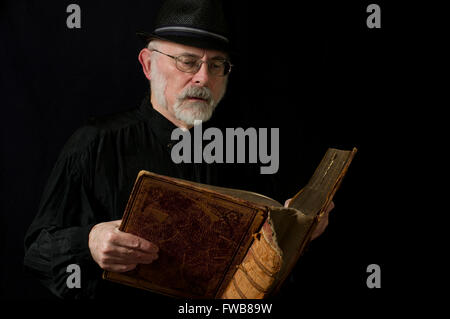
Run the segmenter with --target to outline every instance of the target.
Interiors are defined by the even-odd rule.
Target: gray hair
[[[154,92],[156,100],[163,108],[167,109],[167,101],[164,95],[164,93],[167,83],[167,81],[165,77],[159,70],[157,62],[157,58],[158,54],[151,54],[150,60],[151,62],[151,67],[150,72],[151,80],[149,80],[150,85],[150,89]],[[160,40],[153,40],[147,45],[147,49],[152,50],[158,50],[160,46]]]
[[[147,44],[146,48],[150,50],[150,51],[155,50],[160,50],[160,46],[161,42],[160,40],[152,40]],[[152,54],[151,59],[152,59],[151,61],[153,62],[157,55]]]

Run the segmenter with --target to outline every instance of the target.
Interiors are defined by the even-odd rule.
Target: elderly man
[[[148,47],[140,52],[139,57],[145,75],[150,81],[152,90],[150,100],[154,110],[160,113],[169,121],[178,127],[189,129],[193,126],[195,120],[207,121],[211,116],[215,107],[225,93],[227,78],[231,65],[228,61],[226,53],[215,50],[207,50],[166,41],[158,40],[152,40]],[[115,271],[126,271],[135,267],[137,263],[145,263],[152,262],[157,256],[157,247],[143,239],[117,231],[120,220],[96,225],[90,232],[89,245],[93,258],[103,269]]]
[[[95,120],[75,133],[64,147],[55,165],[43,194],[38,214],[30,227],[25,240],[26,252],[24,264],[46,286],[56,295],[63,298],[90,298],[149,293],[101,280],[101,270],[121,272],[129,271],[141,263],[152,263],[158,256],[158,247],[144,239],[118,230],[127,200],[138,172],[143,169],[165,175],[211,184],[218,184],[216,173],[212,167],[203,163],[175,164],[171,158],[171,132],[178,127],[192,129],[195,120],[207,121],[224,95],[231,68],[227,30],[219,2],[210,0],[185,2],[181,1],[168,1],[162,8],[153,33],[144,35],[147,45],[138,55],[145,77],[150,81],[151,93],[137,109]],[[71,264],[77,264],[81,270],[81,287],[70,289],[66,283],[67,267]],[[325,217],[314,237],[322,232],[328,221]]]

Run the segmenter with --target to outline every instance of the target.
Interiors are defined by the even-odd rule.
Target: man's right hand
[[[109,222],[99,223],[92,228],[89,235],[89,248],[93,258],[102,269],[115,272],[124,272],[134,269],[139,264],[149,264],[158,258],[158,247],[152,243],[140,237],[127,233],[118,230],[122,220],[117,220]]]

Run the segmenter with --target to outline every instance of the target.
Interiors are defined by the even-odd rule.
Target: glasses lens
[[[223,67],[224,61],[218,60],[213,60],[215,61],[210,61],[208,64],[210,73],[213,75],[217,75],[222,76],[223,74]]]
[[[226,60],[217,60],[209,63],[209,69],[211,74],[218,76],[224,76],[228,74],[230,72],[231,68],[231,64]]]
[[[199,59],[194,57],[188,56],[182,56],[184,55],[180,56],[176,59],[176,65],[179,70],[185,72],[194,73],[198,71],[199,63]]]

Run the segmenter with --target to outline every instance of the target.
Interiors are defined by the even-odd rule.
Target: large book
[[[309,181],[292,199],[287,207],[268,197],[252,192],[206,185],[143,171],[139,173],[125,210],[120,229],[151,241],[159,247],[159,258],[150,264],[140,264],[133,270],[122,273],[104,271],[103,278],[109,280],[158,293],[181,298],[205,298],[258,299],[267,297],[277,292],[308,244],[314,230],[339,187],[356,152],[356,148],[350,151],[329,148]]]

